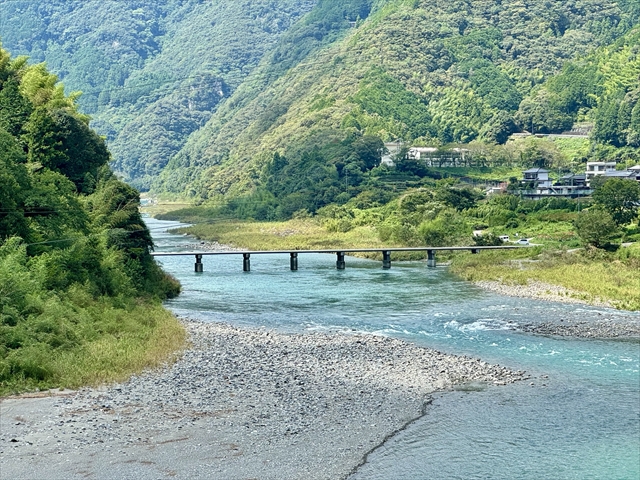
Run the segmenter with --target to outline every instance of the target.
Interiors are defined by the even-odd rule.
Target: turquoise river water
[[[239,326],[266,327],[288,332],[339,331],[389,335],[446,352],[469,355],[529,373],[532,379],[505,387],[479,386],[436,394],[426,415],[373,451],[350,480],[403,479],[547,479],[640,479],[640,342],[549,338],[518,332],[514,325],[564,318],[640,318],[638,314],[600,308],[512,298],[486,292],[449,274],[446,266],[428,270],[425,262],[392,263],[392,270],[382,270],[380,262],[347,257],[347,270],[336,271],[334,255],[307,254],[299,256],[299,270],[291,273],[287,255],[253,255],[251,273],[243,273],[241,255],[204,257],[204,274],[193,273],[194,257],[162,257],[159,262],[183,284],[183,294],[166,305],[177,314],[208,321],[220,321]],[[166,233],[178,223],[146,219],[157,245],[156,251],[178,251],[194,239]]]

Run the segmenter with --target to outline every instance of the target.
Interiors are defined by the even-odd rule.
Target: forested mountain
[[[13,53],[31,56],[31,62],[46,61],[49,68],[59,76],[69,90],[84,92],[78,102],[84,112],[92,115],[94,127],[107,138],[114,160],[114,168],[135,186],[146,188],[172,155],[180,149],[189,134],[205,124],[220,101],[228,97],[255,67],[266,52],[273,48],[278,38],[316,4],[315,0],[206,1],[202,0],[126,1],[107,0],[71,1],[62,0],[32,1],[1,0],[0,5],[0,39]]]
[[[590,110],[604,101],[598,94],[600,77],[581,67],[584,62],[567,63],[596,51],[599,59],[627,45],[618,56],[633,55],[635,33],[629,33],[637,21],[640,5],[636,2],[594,1],[529,2],[393,0],[373,2],[369,17],[357,22],[347,36],[316,52],[311,52],[306,61],[261,89],[257,95],[247,95],[243,84],[202,129],[191,136],[185,148],[171,161],[155,188],[177,193],[185,191],[205,199],[255,190],[267,190],[260,198],[294,195],[299,205],[314,208],[337,200],[349,175],[355,181],[368,171],[364,143],[375,149],[373,138],[435,145],[476,140],[503,143],[512,132],[533,128],[535,132],[558,132],[570,128],[575,120],[596,117]],[[620,96],[637,87],[637,78],[630,75],[623,89],[611,94]],[[278,64],[272,63],[260,66],[266,71]],[[277,178],[281,179],[278,188],[269,188]],[[629,57],[632,72],[635,57]],[[299,202],[300,193],[308,198]]]
[[[539,133],[562,132],[577,122],[593,124],[594,155],[637,155],[638,71],[637,47],[640,4],[633,0],[514,1],[478,0],[439,2],[432,0],[291,0],[240,2],[217,0],[41,2],[0,1],[1,38],[17,52],[30,54],[36,62],[45,59],[71,89],[85,90],[79,102],[114,151],[114,167],[136,186],[207,201],[242,197],[272,207],[279,204],[282,217],[303,209],[311,211],[358,194],[380,155],[383,141],[403,139],[406,144],[437,146],[478,141],[488,144],[503,143],[511,133],[527,130]]]

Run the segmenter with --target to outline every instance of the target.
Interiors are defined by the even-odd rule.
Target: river
[[[640,317],[637,313],[620,312],[608,309],[506,297],[484,291],[451,275],[445,266],[429,270],[424,262],[393,262],[391,270],[382,270],[380,262],[348,257],[346,271],[335,270],[335,255],[301,254],[298,272],[290,272],[288,255],[262,255],[252,257],[252,272],[243,273],[241,255],[204,257],[204,274],[193,273],[194,257],[163,257],[160,263],[183,284],[183,294],[166,304],[174,313],[206,321],[217,321],[245,327],[266,327],[289,332],[338,331],[388,335],[447,352],[474,356],[518,370],[526,370],[533,378],[508,387],[467,386],[456,391],[437,393],[426,415],[373,451],[350,480],[460,478],[513,478],[640,479],[640,344],[636,341],[614,341],[552,338],[518,332],[512,328],[518,324],[541,322],[551,318]],[[147,219],[159,252],[181,250],[194,239],[167,233],[166,229],[180,224]]]

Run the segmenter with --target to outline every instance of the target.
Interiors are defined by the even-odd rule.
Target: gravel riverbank
[[[584,320],[572,318],[552,318],[544,322],[519,325],[515,328],[530,333],[545,335],[590,338],[615,338],[640,339],[640,316],[624,316],[604,313],[597,319]],[[536,281],[531,281],[526,285],[508,285],[495,281],[479,281],[475,284],[486,290],[500,294],[514,297],[529,298],[566,303],[590,305],[608,308],[612,307],[608,302],[596,301],[586,301],[580,298],[579,293],[557,286]]]
[[[109,479],[204,478],[227,479],[343,479],[361,463],[368,452],[423,413],[432,392],[463,382],[485,382],[502,385],[525,378],[524,372],[516,372],[475,359],[444,354],[395,339],[378,336],[331,334],[285,334],[183,320],[190,334],[192,346],[174,365],[131,378],[127,383],[42,398],[13,398],[1,400],[0,470],[4,479],[63,479],[84,478]]]
[[[216,251],[242,251],[240,249],[213,241],[198,241],[200,242],[191,243],[183,245],[183,247],[189,249],[193,250]]]
[[[609,302],[593,299],[587,300],[578,292],[559,286],[538,281],[530,280],[526,285],[505,284],[498,281],[478,281],[474,283],[483,289],[504,295],[515,297],[537,299],[565,303],[590,305],[604,307],[614,307]]]

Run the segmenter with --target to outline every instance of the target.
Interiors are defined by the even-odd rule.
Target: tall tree
[[[618,227],[612,217],[608,212],[595,208],[581,211],[574,222],[576,232],[584,244],[593,246],[599,248],[607,245],[610,241],[618,232]]]
[[[597,188],[593,194],[594,202],[611,215],[616,224],[620,225],[632,222],[636,218],[640,202],[640,184],[631,180],[616,178],[609,178]]]

